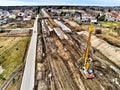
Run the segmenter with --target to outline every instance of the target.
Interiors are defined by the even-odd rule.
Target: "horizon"
[[[56,0],[58,1],[50,0],[38,0],[34,1],[30,0],[3,0],[5,1],[0,1],[0,6],[46,6],[44,5],[49,6],[66,6],[64,5],[73,6],[94,6],[109,7],[113,7],[120,6],[120,0],[108,0],[110,1],[106,0],[108,1],[102,0],[97,1],[99,0],[91,0],[93,1],[89,0],[73,0],[75,1],[69,0]]]
[[[26,6],[27,7],[36,6],[40,7],[38,6],[43,7],[41,6],[45,7],[50,6],[56,7],[54,6],[67,6],[65,7],[69,6],[78,7],[76,6],[81,7],[120,7],[120,6],[99,6],[95,5],[97,6],[93,5],[8,5],[10,6],[1,5],[0,7],[16,7],[16,6],[20,7],[24,6],[22,7]]]

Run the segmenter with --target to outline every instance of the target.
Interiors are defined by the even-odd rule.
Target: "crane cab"
[[[92,69],[90,67],[92,60],[90,57],[90,55],[88,55],[88,58],[89,59],[85,60],[84,64],[81,69],[82,70],[80,70],[82,74],[85,79],[90,79],[94,78],[94,73]]]
[[[88,69],[88,70],[84,67],[82,67],[80,71],[81,71],[82,74],[85,79],[90,79],[94,78],[94,73],[92,69]]]

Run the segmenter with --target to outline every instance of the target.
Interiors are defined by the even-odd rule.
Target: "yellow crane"
[[[88,29],[89,29],[89,34],[88,38],[87,45],[85,53],[83,57],[84,62],[82,68],[81,70],[80,68],[80,70],[83,75],[85,79],[94,78],[94,74],[93,70],[92,70],[89,68],[92,60],[89,55],[90,46],[91,42],[90,44],[91,39],[91,35],[93,31],[93,27],[92,24],[91,24]]]

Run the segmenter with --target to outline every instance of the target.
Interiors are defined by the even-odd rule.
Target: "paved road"
[[[19,30],[17,31],[21,30],[19,31],[24,30],[32,30],[34,28],[17,28],[13,29],[2,29],[6,31],[9,30],[7,31],[12,30]]]
[[[34,24],[33,31],[30,44],[28,51],[27,58],[26,59],[26,63],[24,72],[21,86],[20,90],[33,90],[34,86],[34,84],[35,80],[34,82],[35,76],[35,66],[36,52],[37,37],[37,23],[39,16],[37,16]]]

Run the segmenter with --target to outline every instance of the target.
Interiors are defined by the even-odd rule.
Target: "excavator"
[[[91,24],[88,29],[89,29],[89,35],[87,43],[87,45],[85,53],[80,60],[82,59],[84,62],[79,70],[80,70],[80,71],[85,79],[90,79],[94,78],[94,73],[92,69],[90,69],[90,67],[92,60],[90,57],[89,50],[90,50],[90,46],[91,42],[90,44],[91,37],[92,31],[93,33],[93,28],[92,24]]]

